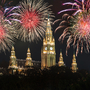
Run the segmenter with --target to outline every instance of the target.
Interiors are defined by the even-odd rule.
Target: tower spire
[[[60,66],[64,66],[63,58],[62,53],[62,49],[60,49],[60,55],[58,65]]]
[[[15,46],[12,46],[11,55],[13,50],[14,52],[13,53],[15,54],[14,47]]]
[[[9,64],[10,67],[16,67],[17,65],[15,53],[14,48],[14,46],[12,46],[10,59]]]
[[[55,49],[55,41],[53,37],[50,23],[49,16],[48,14],[48,17],[46,27],[45,38],[43,40],[43,46],[41,52],[41,69],[47,68],[52,66],[56,64],[56,60],[54,59],[56,59],[55,54],[56,56]]]
[[[52,41],[52,33],[51,26],[50,22],[49,17],[48,17],[46,29],[45,38],[48,43]]]
[[[28,67],[33,66],[31,55],[29,47],[27,51],[27,56],[25,66],[30,66]]]
[[[76,59],[75,52],[73,52],[73,56],[72,63],[72,67],[71,68],[73,73],[75,73],[76,72],[78,68],[77,67]]]
[[[10,59],[9,63],[9,67],[7,68],[11,69],[9,73],[12,74],[12,72],[16,70],[18,68],[17,65],[16,56],[15,55],[14,46],[12,46]]]

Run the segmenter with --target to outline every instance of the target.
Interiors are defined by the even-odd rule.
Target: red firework
[[[28,29],[29,27],[29,30],[32,29],[38,25],[39,21],[39,15],[34,11],[28,12],[30,11],[25,11],[25,13],[21,15],[21,21],[24,28]]]

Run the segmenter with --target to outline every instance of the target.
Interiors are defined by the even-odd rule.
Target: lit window
[[[50,46],[50,50],[53,50],[52,46],[51,48]]]
[[[45,50],[47,50],[47,47],[45,47]]]

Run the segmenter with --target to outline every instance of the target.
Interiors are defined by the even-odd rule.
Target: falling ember
[[[23,27],[27,28],[26,29],[30,28],[28,29],[32,29],[38,25],[39,21],[39,16],[36,12],[35,14],[35,11],[31,12],[27,11],[25,11],[25,13],[21,15],[21,20]]]

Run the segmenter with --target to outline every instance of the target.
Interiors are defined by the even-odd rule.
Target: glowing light
[[[52,46],[51,48],[50,46],[50,50],[53,50]]]
[[[45,50],[47,50],[47,47],[45,47]]]

